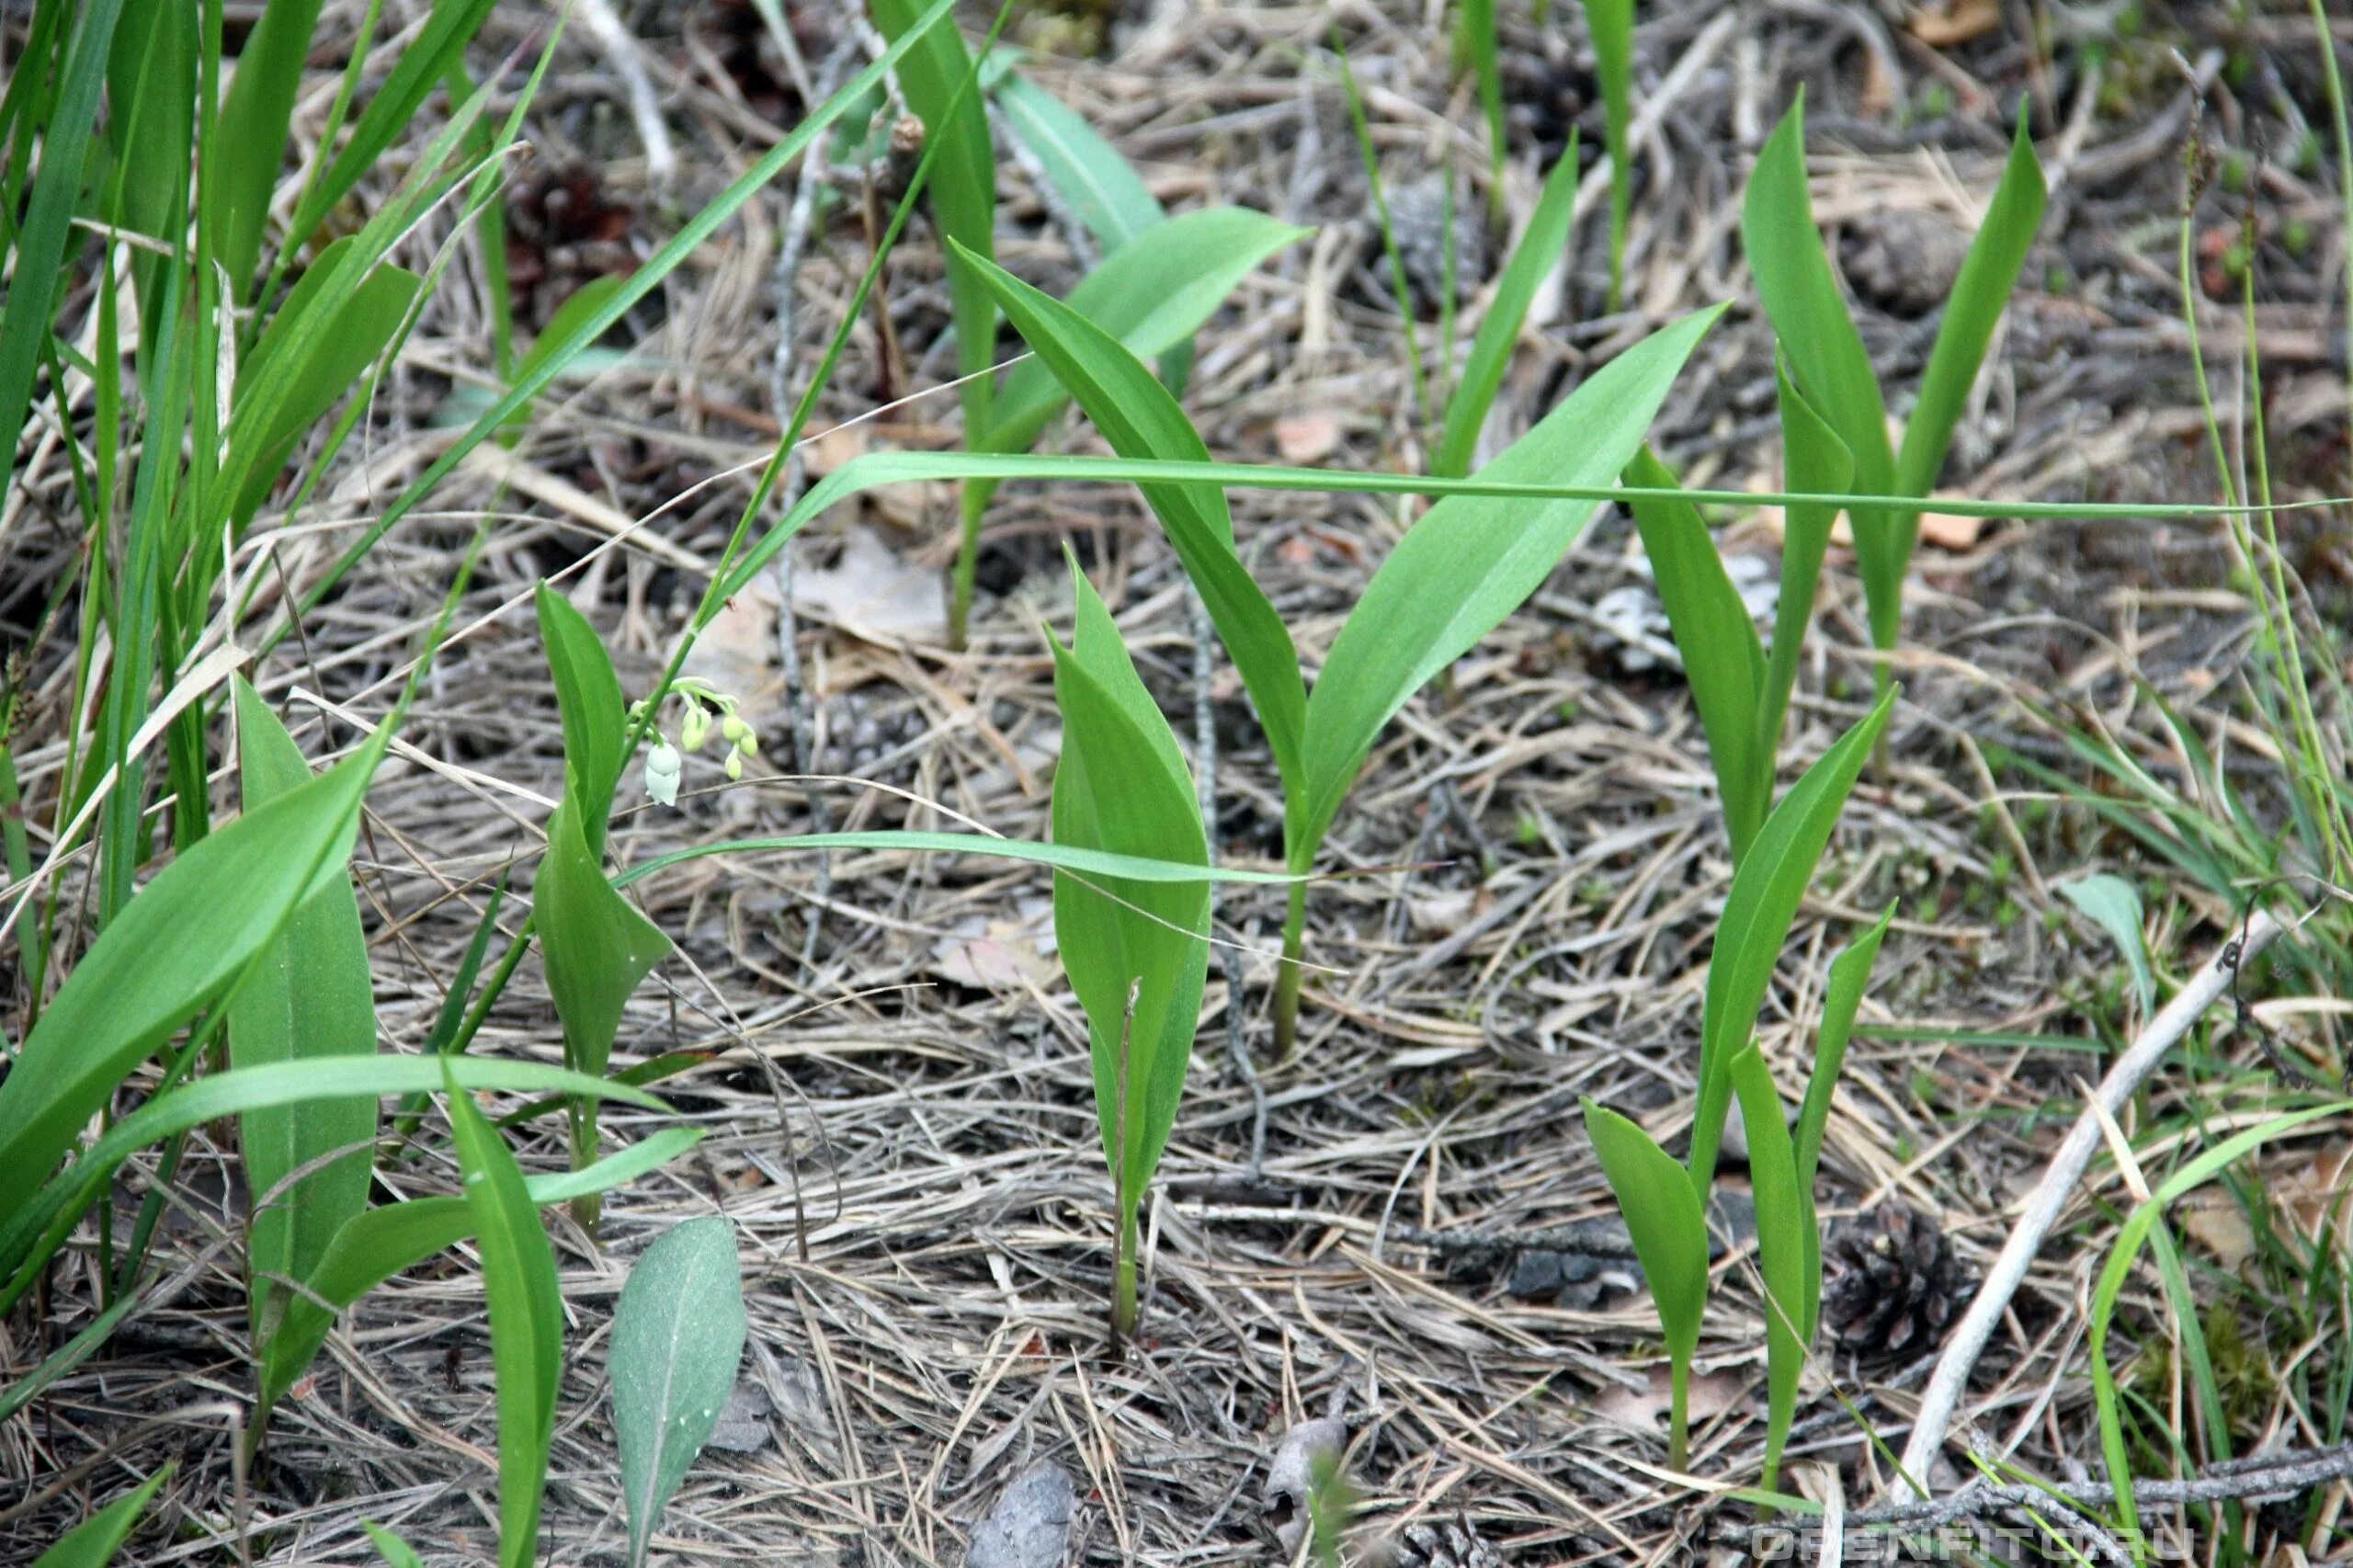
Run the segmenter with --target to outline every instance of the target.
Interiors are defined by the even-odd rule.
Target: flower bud
[[[644,784],[648,795],[658,803],[668,806],[676,803],[682,771],[682,758],[678,751],[665,739],[662,739],[649,751],[644,767]]]
[[[739,751],[732,750],[728,753],[724,765],[724,770],[727,778],[732,781],[740,781],[743,772],[743,754]]]
[[[681,725],[679,744],[683,751],[689,754],[699,751],[707,740],[711,725],[709,711],[690,698]]]

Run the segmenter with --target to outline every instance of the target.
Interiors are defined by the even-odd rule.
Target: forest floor
[[[1278,1059],[1267,1017],[1280,890],[1227,886],[1187,1100],[1147,1204],[1148,1278],[1140,1341],[1106,1356],[1112,1196],[1099,1153],[1085,1026],[1052,952],[1049,876],[973,859],[844,852],[696,860],[636,886],[678,949],[632,999],[616,1063],[689,1051],[707,1059],[664,1083],[676,1115],[709,1134],[688,1160],[610,1196],[598,1239],[553,1221],[570,1324],[543,1540],[546,1561],[618,1562],[624,1540],[603,1351],[631,1259],[685,1215],[734,1221],[752,1314],[731,1447],[699,1462],[666,1516],[656,1557],[678,1562],[947,1563],[1023,1470],[1048,1460],[1076,1482],[1069,1562],[1276,1561],[1262,1513],[1267,1467],[1302,1418],[1335,1416],[1363,1543],[1453,1526],[1506,1562],[1733,1562],[1747,1509],[1666,1478],[1657,1328],[1605,1222],[1615,1211],[1577,1106],[1590,1095],[1670,1138],[1687,1125],[1710,943],[1731,875],[1699,727],[1628,521],[1605,508],[1543,590],[1387,733],[1326,851],[1300,1040]],[[1779,484],[1771,342],[1738,240],[1740,199],[1755,149],[1802,87],[1818,215],[1884,383],[1910,397],[1940,307],[2022,104],[2055,188],[1945,483],[1955,494],[2051,501],[2207,501],[2217,494],[2188,354],[2177,252],[2187,147],[2222,166],[2188,216],[2224,418],[2242,402],[2245,323],[2225,252],[2257,235],[2253,322],[2282,499],[2346,491],[2345,238],[2332,165],[2299,162],[2304,123],[2325,123],[2310,15],[2301,8],[1655,0],[1638,8],[1637,183],[1623,310],[1606,314],[1608,200],[1597,176],[1559,285],[1539,301],[1488,433],[1499,448],[1600,363],[1681,312],[1734,301],[1677,383],[1653,439],[1689,483],[1770,491]],[[2242,912],[2028,767],[2087,780],[2086,734],[2161,772],[2180,754],[2161,704],[2241,736],[2251,615],[2222,522],[1931,520],[1896,657],[1904,694],[1885,773],[1867,776],[1788,947],[1760,1028],[1767,1057],[1801,1076],[1831,953],[1893,903],[1822,1158],[1825,1218],[1873,1213],[1892,1199],[1938,1220],[1962,1262],[1981,1270],[2106,1054],[2140,1021],[2125,954],[2058,890],[2112,870],[2139,889],[2158,970],[2177,976],[2228,937]],[[528,597],[550,577],[586,613],[641,692],[674,646],[778,427],[869,257],[863,165],[839,166],[790,278],[790,174],[722,230],[619,335],[595,379],[565,384],[512,450],[471,460],[256,676],[314,756],[350,744],[439,603],[475,518],[498,518],[406,742],[370,795],[358,863],[388,1048],[415,1049],[480,915],[510,865],[518,892],[561,783],[561,733]],[[1170,208],[1233,202],[1314,231],[1256,271],[1202,335],[1186,404],[1218,458],[1417,472],[1430,436],[1415,392],[1330,33],[1344,35],[1412,262],[1424,347],[1485,301],[1495,257],[1579,131],[1586,157],[1603,142],[1580,12],[1503,6],[1510,152],[1489,227],[1491,176],[1472,85],[1451,65],[1438,6],[1132,3],[1023,17],[1024,70],[1109,137]],[[847,827],[958,825],[1047,837],[1046,798],[1059,745],[1042,625],[1066,628],[1065,542],[1110,605],[1153,690],[1213,781],[1221,855],[1279,862],[1281,796],[1249,709],[1223,658],[1199,661],[1180,568],[1135,493],[1124,487],[1009,485],[990,512],[970,651],[947,651],[941,585],[956,505],[945,487],[888,488],[829,511],[799,542],[790,574],[739,597],[687,667],[739,697],[764,758],[739,785],[690,758],[675,810],[640,804],[614,828],[621,862],[719,839]],[[74,1488],[169,1460],[182,1529],[140,1562],[366,1562],[363,1517],[399,1528],[430,1561],[484,1561],[495,1536],[492,1394],[481,1278],[446,1257],[369,1296],[277,1415],[261,1462],[233,1474],[234,1424],[251,1383],[236,1250],[214,1244],[244,1199],[213,1146],[191,1144],[162,1256],[173,1290],[37,1405],[0,1458],[0,1558],[62,1516]],[[513,172],[516,305],[528,328],[585,277],[626,270],[802,113],[851,7],[787,3],[790,61],[744,0],[620,6],[680,155],[658,185],[608,50],[574,27]],[[2067,1213],[1962,1408],[1993,1452],[2056,1483],[2099,1467],[2083,1329],[2088,1284],[2113,1246],[2127,1188],[2109,1165]],[[957,442],[935,233],[921,215],[891,262],[880,312],[852,335],[803,455],[811,476],[881,447]],[[1421,503],[1236,491],[1236,527],[1309,666]],[[462,251],[325,505],[351,516],[426,463],[453,400],[478,394],[488,312],[471,247]],[[1789,1484],[1882,1494],[1927,1361],[1823,1353],[1804,1392]],[[1743,1486],[1762,1451],[1766,1355],[1738,1216],[1699,1358],[1692,1471]],[[1872,666],[1853,563],[1835,547],[1794,710],[1785,780],[1868,705]],[[998,253],[1060,293],[1078,276],[1070,239],[1017,165],[1003,165]],[[2264,1045],[2221,1015],[2136,1124],[2195,1116],[2214,1078],[2262,1071]],[[2257,1362],[2234,1424],[2239,1450],[2331,1437],[2292,1379]],[[2180,1389],[2154,1275],[2128,1290],[2126,1363],[2151,1412]],[[490,1017],[478,1051],[560,1059],[554,1012],[530,960]],[[2322,612],[2347,625],[2353,551],[2341,512],[2284,526]],[[2230,1303],[2259,1347],[2259,1293],[2233,1290],[2230,1217],[2182,1230],[2205,1299]],[[1442,312],[1435,267],[1449,170],[1460,220],[1461,301]],[[543,17],[501,6],[476,51],[530,56]],[[1730,521],[1728,556],[1776,559],[1769,510]],[[457,1190],[438,1155],[388,1167],[404,1194]],[[517,1145],[528,1169],[563,1164],[560,1131]],[[2193,1441],[2149,1462],[2186,1472],[2225,1456]],[[675,1119],[615,1110],[616,1142]],[[1098,451],[1083,423],[1055,426],[1050,447]],[[61,1278],[60,1335],[89,1310]]]

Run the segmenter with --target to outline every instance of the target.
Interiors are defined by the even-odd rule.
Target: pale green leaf
[[[1572,224],[1578,177],[1578,143],[1574,131],[1567,148],[1546,180],[1532,215],[1497,281],[1446,410],[1440,438],[1430,462],[1433,473],[1456,478],[1469,473],[1477,444],[1536,292],[1563,259]]]
[[[746,1331],[733,1225],[724,1216],[710,1215],[683,1221],[663,1233],[633,1266],[614,1312],[608,1362],[624,1496],[630,1519],[631,1563],[642,1565],[659,1514],[710,1437],[733,1384]]]
[[[1756,1202],[1758,1239],[1758,1264],[1766,1287],[1768,1403],[1766,1447],[1761,1487],[1769,1490],[1776,1484],[1779,1458],[1792,1421],[1808,1348],[1802,1329],[1815,1319],[1817,1302],[1806,1299],[1807,1234],[1816,1225],[1812,1195],[1800,1186],[1790,1138],[1779,1096],[1759,1051],[1752,1044],[1733,1057],[1727,1073],[1739,1097],[1749,1142],[1749,1172]]]
[[[256,1203],[249,1237],[252,1323],[258,1339],[284,1309],[276,1278],[304,1278],[345,1223],[366,1206],[376,1107],[369,1100],[339,1098],[249,1111],[239,1125],[246,1183]],[[228,1013],[231,1062],[237,1067],[370,1053],[378,1048],[372,981],[356,893],[348,877],[327,877],[296,910],[280,935],[261,950]],[[255,811],[310,782],[312,771],[288,732],[251,686],[240,678],[233,685],[244,808]],[[293,1173],[354,1144],[359,1146],[287,1185]]]
[[[35,1561],[33,1568],[108,1568],[136,1526],[140,1517],[161,1486],[175,1472],[176,1463],[167,1462],[134,1490],[109,1505],[57,1540]]]
[[[2143,903],[2138,890],[2127,880],[2109,873],[2094,873],[2055,884],[2055,890],[2113,940],[2130,966],[2135,996],[2144,1017],[2154,1010],[2155,979],[2144,933]]]

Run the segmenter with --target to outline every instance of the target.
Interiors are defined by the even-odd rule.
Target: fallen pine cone
[[[1889,1200],[1870,1212],[1833,1226],[1824,1244],[1823,1316],[1839,1347],[1866,1360],[1924,1355],[1935,1349],[1978,1285],[1977,1278],[1956,1256],[1934,1218],[1899,1200]]]

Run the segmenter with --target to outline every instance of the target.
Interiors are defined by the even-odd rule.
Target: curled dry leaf
[[[1314,1473],[1318,1460],[1336,1460],[1347,1445],[1346,1424],[1334,1416],[1297,1422],[1284,1433],[1273,1456],[1262,1501],[1262,1518],[1286,1555],[1295,1555],[1309,1526]]]
[[[974,1530],[966,1558],[967,1568],[1058,1568],[1064,1559],[1075,1488],[1067,1473],[1050,1460],[1040,1460],[1017,1477],[984,1520]]]
[[[1595,1415],[1650,1434],[1664,1434],[1670,1408],[1671,1388],[1669,1369],[1663,1361],[1648,1369],[1648,1388],[1639,1391],[1620,1386],[1614,1387],[1595,1403]],[[1695,1373],[1690,1382],[1689,1418],[1693,1427],[1699,1427],[1740,1402],[1746,1386],[1743,1379],[1730,1372]]]

